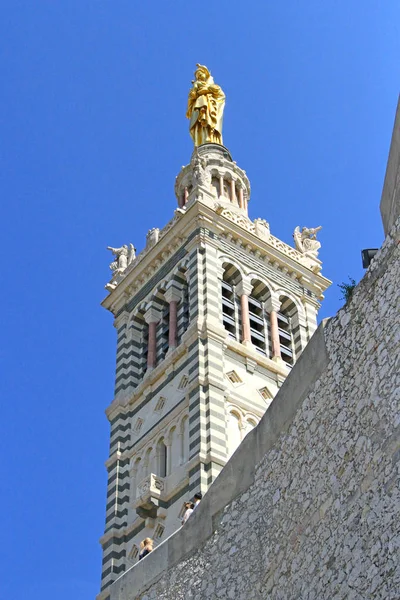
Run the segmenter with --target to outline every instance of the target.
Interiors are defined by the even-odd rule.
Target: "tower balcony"
[[[166,492],[165,478],[156,475],[152,473],[141,480],[137,486],[136,495],[136,499],[134,503],[134,508],[136,509],[136,513],[143,518],[155,518],[157,515],[157,510],[160,504],[160,500],[163,500]]]

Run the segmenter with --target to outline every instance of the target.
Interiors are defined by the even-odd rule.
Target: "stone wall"
[[[382,194],[380,208],[385,235],[387,235],[400,215],[400,94],[399,96],[396,113],[388,160]]]
[[[399,298],[400,264],[399,255],[400,223],[399,219],[348,304],[332,319],[321,324],[257,427],[250,432],[223,470],[185,526],[115,582],[110,589],[111,600],[173,600],[330,599],[394,599],[400,597],[400,490],[399,485],[400,455],[400,302]]]

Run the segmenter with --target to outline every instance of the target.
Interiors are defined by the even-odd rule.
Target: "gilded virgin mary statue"
[[[195,80],[191,82],[193,85],[189,93],[187,113],[186,116],[190,121],[189,130],[195,146],[207,143],[213,143],[222,144],[222,129],[223,113],[225,102],[225,95],[220,86],[216,85],[207,67],[197,64],[197,68],[195,72]]]

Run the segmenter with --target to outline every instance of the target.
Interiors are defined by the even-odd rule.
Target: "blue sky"
[[[133,242],[140,251],[149,228],[166,224],[176,206],[173,189],[176,173],[189,161],[192,147],[185,115],[187,95],[196,62],[206,64],[227,95],[223,141],[252,182],[249,216],[268,219],[273,234],[291,244],[294,226],[321,226],[323,274],[334,281],[321,308],[320,317],[334,315],[342,303],[337,285],[350,277],[362,278],[360,249],[380,246],[383,239],[379,205],[399,88],[400,54],[400,6],[397,0],[246,2],[219,1],[211,6],[184,2],[97,0],[2,0],[0,72],[3,91],[0,98],[2,233],[3,251],[1,309],[4,336],[0,354],[2,413],[0,439],[2,478],[1,510],[3,555],[0,564],[0,597],[8,600],[93,599],[99,588],[101,556],[98,540],[104,527],[108,425],[103,411],[112,399],[115,358],[115,334],[111,317],[100,306],[112,256],[104,248]]]

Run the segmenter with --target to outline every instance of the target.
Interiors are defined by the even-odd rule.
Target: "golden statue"
[[[192,82],[193,86],[189,93],[188,102],[188,106],[186,115],[190,120],[189,130],[195,146],[207,143],[213,143],[222,144],[222,127],[223,113],[225,102],[225,95],[220,86],[216,85],[207,67],[197,64],[197,68],[195,72],[195,80]]]

